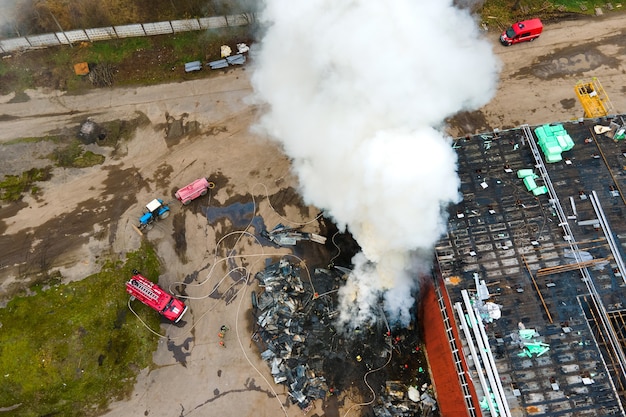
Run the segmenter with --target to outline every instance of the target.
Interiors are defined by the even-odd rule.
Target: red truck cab
[[[129,294],[148,306],[157,311],[167,319],[175,323],[179,322],[186,312],[188,308],[183,302],[166,292],[160,286],[133,270],[133,276],[126,284],[126,290]]]
[[[501,34],[500,38],[500,42],[505,46],[527,41],[533,41],[541,35],[543,28],[543,24],[539,18],[536,18],[518,22],[515,23]]]
[[[185,205],[189,204],[193,200],[199,197],[207,194],[208,190],[214,188],[214,183],[210,182],[205,178],[200,178],[180,189],[175,193],[175,197]]]

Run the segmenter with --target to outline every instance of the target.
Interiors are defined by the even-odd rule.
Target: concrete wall
[[[211,29],[234,26],[242,26],[247,25],[254,21],[254,14],[240,14],[238,15],[207,17],[194,19],[166,21],[150,23],[124,25],[87,29],[82,29],[0,40],[0,53],[7,53],[22,50],[52,46],[69,45],[78,42],[89,42],[112,39],[177,33],[181,32]]]

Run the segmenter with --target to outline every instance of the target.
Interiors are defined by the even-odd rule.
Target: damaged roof
[[[448,315],[454,317],[460,336],[459,344],[470,365],[471,377],[478,394],[483,415],[548,416],[593,416],[624,415],[623,401],[626,379],[623,347],[626,343],[626,290],[622,240],[626,237],[625,196],[626,142],[594,131],[594,126],[624,125],[621,116],[553,124],[539,132],[536,127],[525,126],[515,129],[455,139],[463,201],[449,209],[448,233],[436,245],[437,267],[455,310]],[[543,132],[562,134],[561,127],[572,141],[542,139]]]

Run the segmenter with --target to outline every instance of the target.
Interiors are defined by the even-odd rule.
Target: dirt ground
[[[244,233],[225,236],[231,231],[245,231],[253,211],[269,229],[280,223],[304,226],[304,232],[323,232],[315,218],[319,211],[316,207],[304,207],[296,191],[298,185],[290,173],[290,162],[277,145],[255,135],[250,130],[260,109],[250,106],[246,99],[251,93],[248,68],[243,67],[213,77],[150,87],[101,89],[73,96],[57,91],[27,91],[28,99],[14,100],[14,94],[0,96],[0,142],[58,133],[91,117],[96,121],[129,120],[144,115],[150,122],[138,128],[132,140],[122,142],[116,149],[91,145],[88,149],[108,156],[103,165],[85,169],[55,169],[52,180],[41,184],[42,193],[0,207],[1,294],[41,274],[41,270],[59,270],[66,280],[77,280],[98,270],[99,259],[137,249],[143,237],[155,244],[165,270],[159,281],[166,286],[186,281],[191,311],[182,326],[164,325],[158,330],[163,334],[154,357],[155,370],[142,370],[130,399],[113,403],[107,416],[190,416],[301,415],[303,411],[289,403],[284,387],[275,385],[250,336],[250,292],[256,288],[254,280],[223,280],[227,271],[223,257],[230,248],[245,256],[245,265],[252,274],[262,268],[266,258],[290,251],[260,244]],[[626,59],[625,14],[610,15],[549,24],[536,42],[505,47],[498,44],[496,32],[487,32],[503,64],[497,96],[481,110],[461,114],[448,121],[448,132],[454,137],[530,124],[576,119],[584,114],[572,88],[578,80],[598,76],[612,101],[616,114],[626,111]],[[42,156],[50,152],[45,143],[4,146],[0,155],[0,169],[5,173],[43,164]],[[145,203],[158,196],[171,203],[173,214],[141,237],[134,227]],[[173,191],[202,175],[217,183],[211,195],[184,208],[173,199]],[[339,398],[317,403],[309,415],[359,415],[361,400],[348,391]],[[210,208],[239,207],[240,213],[208,217]],[[226,348],[219,346],[217,334],[222,323],[231,327],[225,338]],[[309,268],[320,266],[313,257]]]

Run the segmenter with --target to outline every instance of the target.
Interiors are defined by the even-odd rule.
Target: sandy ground
[[[104,165],[82,170],[55,170],[53,180],[42,184],[42,193],[36,198],[27,195],[23,203],[0,207],[0,252],[5,254],[1,265],[0,286],[5,291],[12,282],[30,279],[38,273],[36,265],[60,270],[68,280],[79,279],[98,270],[98,258],[137,249],[143,237],[156,245],[165,270],[159,281],[165,286],[186,280],[191,310],[182,326],[164,325],[158,331],[163,335],[153,358],[157,368],[141,372],[130,399],[112,403],[108,416],[158,416],[189,415],[252,416],[302,415],[301,409],[289,404],[284,387],[275,385],[250,336],[250,294],[255,284],[226,274],[223,250],[233,248],[246,256],[245,263],[251,273],[259,270],[268,256],[288,251],[264,246],[241,234],[230,237],[217,249],[218,242],[230,231],[246,229],[224,218],[209,222],[203,210],[207,207],[255,203],[257,212],[269,228],[280,222],[304,223],[312,220],[319,211],[313,207],[302,207],[288,160],[274,144],[252,134],[250,128],[259,110],[249,105],[245,98],[250,95],[249,72],[242,68],[206,79],[150,87],[98,90],[74,97],[59,92],[30,91],[28,102],[11,103],[12,96],[0,97],[0,143],[22,137],[42,136],[75,125],[89,116],[98,121],[133,118],[140,111],[151,123],[138,129],[134,138],[115,151],[105,148],[92,149],[108,156]],[[481,110],[462,114],[449,121],[448,132],[453,136],[510,128],[525,123],[534,124],[575,119],[584,115],[572,88],[578,80],[598,76],[612,100],[616,114],[626,111],[625,36],[626,14],[613,15],[547,25],[543,34],[536,42],[504,48],[497,41],[498,33],[487,33],[503,65],[499,89],[494,99]],[[171,202],[173,214],[142,237],[134,228],[143,205],[156,196]],[[185,208],[171,198],[175,189],[200,176],[210,177],[217,185],[210,196]],[[21,151],[3,150],[0,165],[11,166],[30,160],[35,167],[47,149]],[[195,133],[168,140],[166,136],[168,116],[185,124],[196,121],[200,127]],[[336,402],[316,403],[310,415],[344,415],[352,402],[348,392],[341,407]],[[217,334],[222,323],[231,327],[225,338],[226,348],[219,346]],[[317,222],[311,222],[303,230],[317,232]],[[358,406],[349,413],[358,415]]]

